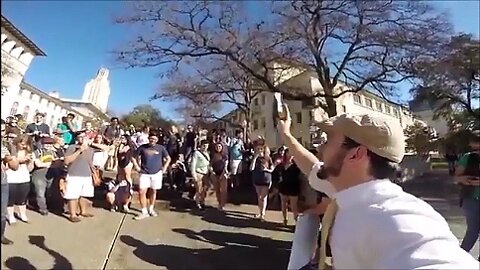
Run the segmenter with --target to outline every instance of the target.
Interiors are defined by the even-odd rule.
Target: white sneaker
[[[149,214],[145,213],[142,213],[134,217],[135,220],[141,220],[149,217]]]
[[[9,225],[12,225],[16,223],[17,221],[15,217],[12,217],[8,218],[8,221]]]
[[[149,210],[149,215],[153,217],[159,216],[158,215],[155,211],[156,210],[151,210],[150,212]]]

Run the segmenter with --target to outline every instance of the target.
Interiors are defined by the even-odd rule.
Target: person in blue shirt
[[[240,183],[240,178],[241,168],[240,164],[243,159],[243,154],[245,149],[243,139],[243,133],[241,130],[237,130],[235,134],[235,138],[231,141],[229,155],[230,163],[229,161],[230,167],[230,171],[232,183],[232,187],[238,187]]]
[[[163,182],[163,174],[167,172],[167,169],[171,161],[171,159],[166,149],[163,145],[157,144],[159,138],[156,133],[149,133],[149,143],[139,146],[136,152],[136,158],[133,159],[134,168],[140,172],[139,183],[139,197],[142,210],[140,214],[134,218],[140,220],[150,216],[157,216],[157,214],[154,210],[154,206],[156,199],[156,191],[162,188]]]

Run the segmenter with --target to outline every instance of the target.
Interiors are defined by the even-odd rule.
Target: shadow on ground
[[[207,206],[205,210],[201,211],[197,210],[194,203],[190,199],[183,197],[179,194],[174,195],[170,194],[167,198],[164,192],[162,199],[170,201],[170,210],[175,212],[188,213],[192,215],[199,216],[204,221],[228,227],[243,228],[254,228],[279,231],[293,232],[293,227],[286,227],[282,224],[268,221],[261,221],[255,218],[253,214],[236,211],[218,211],[215,207]],[[237,196],[243,196],[241,194],[237,193]],[[249,196],[248,193],[243,195],[244,196]]]
[[[29,243],[47,252],[50,256],[54,258],[54,265],[51,269],[73,270],[73,267],[69,260],[59,253],[58,252],[47,247],[45,243],[45,237],[37,235],[29,235]],[[30,263],[30,261],[22,257],[14,256],[16,257],[11,257],[7,259],[4,263],[7,269],[18,270],[32,270],[37,268]]]
[[[139,240],[127,235],[120,236],[120,240],[124,243],[135,248],[133,253],[139,258],[151,264],[176,270],[185,269],[273,269],[285,269],[288,262],[290,243],[285,241],[273,240],[269,238],[241,233],[225,232],[206,230],[197,233],[187,229],[173,229],[173,231],[186,236],[197,241],[214,244],[221,247],[217,249],[211,249],[207,248],[193,249],[175,246],[165,245],[148,245]]]

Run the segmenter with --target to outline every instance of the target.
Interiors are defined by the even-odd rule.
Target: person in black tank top
[[[117,156],[118,162],[118,170],[117,179],[122,180],[126,180],[130,183],[132,183],[131,173],[133,166],[132,160],[134,151],[134,145],[129,135],[122,135],[120,139],[120,144],[118,148]]]
[[[224,147],[222,143],[219,142],[214,145],[211,157],[211,165],[213,173],[211,176],[215,191],[218,203],[218,209],[222,211],[227,201],[227,191],[228,185],[226,172],[227,166],[228,157],[224,153]]]

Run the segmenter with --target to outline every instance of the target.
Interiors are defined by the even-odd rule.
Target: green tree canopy
[[[435,150],[436,146],[436,137],[432,129],[420,122],[416,122],[412,125],[408,126],[405,130],[406,141],[406,145],[407,151],[414,152],[421,156],[427,156],[429,152]]]
[[[171,125],[175,124],[173,121],[162,117],[161,112],[156,108],[149,104],[138,105],[138,106],[134,107],[132,111],[122,117],[122,121],[127,125],[133,125],[138,128],[148,125],[154,128],[161,128],[166,129]]]

